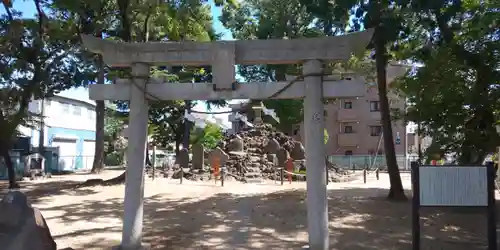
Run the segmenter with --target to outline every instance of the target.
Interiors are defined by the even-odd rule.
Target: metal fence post
[[[182,166],[180,166],[180,184],[184,183],[183,182],[183,176],[184,174]]]
[[[292,183],[292,179],[293,167],[293,160],[292,158],[288,158],[287,162],[286,162],[288,174],[288,180],[290,184]]]
[[[221,182],[221,186],[224,187],[225,175],[225,167],[221,167],[220,174]]]
[[[367,179],[367,171],[365,168],[363,171],[363,181],[366,185]]]
[[[281,185],[284,185],[284,168],[280,168],[280,175]]]
[[[329,182],[329,172],[328,165],[325,161],[326,175],[326,183],[328,186]]]
[[[155,172],[156,168],[156,146],[153,146],[152,159],[152,163],[151,161],[152,167],[152,180],[156,179],[155,178],[156,170]]]
[[[348,159],[349,165],[350,168],[351,166],[354,173],[355,169],[355,168],[353,164],[352,163],[352,159],[350,154]]]

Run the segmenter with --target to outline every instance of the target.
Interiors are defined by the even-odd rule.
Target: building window
[[[346,156],[353,155],[353,152],[351,150],[347,150],[346,152],[345,150],[345,154]]]
[[[380,126],[370,126],[370,135],[373,136],[380,136],[382,133],[382,127]]]
[[[343,108],[346,109],[351,109],[353,108],[353,104],[352,101],[344,101],[343,104]]]
[[[353,133],[353,127],[349,125],[345,125],[344,128],[344,133]]]
[[[328,113],[325,109],[324,112],[324,117],[327,117]]]
[[[81,116],[81,107],[74,105],[72,105],[72,109],[73,115],[77,116]]]
[[[63,113],[69,113],[70,109],[70,105],[69,104],[64,102],[60,102],[60,105]]]
[[[92,120],[95,118],[95,111],[90,109],[87,110],[88,116],[88,118]]]
[[[380,108],[379,101],[370,101],[370,111],[372,112],[376,112],[380,111]]]

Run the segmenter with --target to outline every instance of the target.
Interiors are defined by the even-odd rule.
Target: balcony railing
[[[357,133],[340,133],[342,134],[338,134],[338,145],[342,147],[348,147],[355,146],[359,145],[360,137],[359,139],[360,135]]]
[[[369,117],[371,120],[375,120],[380,121],[381,119],[381,115],[380,111],[373,111],[375,112],[370,112]]]
[[[355,109],[339,109],[337,112],[337,120],[339,121],[346,122],[353,121],[357,121],[358,119],[358,114]]]

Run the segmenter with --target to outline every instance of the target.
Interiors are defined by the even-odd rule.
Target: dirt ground
[[[152,249],[299,249],[307,244],[307,227],[305,197],[305,183],[287,183],[283,186],[272,181],[261,184],[244,184],[236,182],[226,182],[225,188],[210,182],[196,182],[184,181],[183,185],[176,180],[161,179],[147,179],[145,187],[144,229],[144,242],[150,244]],[[109,249],[120,242],[122,221],[124,186],[100,187],[74,189],[75,184],[96,176],[80,174],[66,176],[55,176],[51,179],[21,183],[34,206],[40,209],[45,217],[59,248],[70,247],[77,249]],[[366,184],[359,180],[343,183],[332,183],[328,186],[331,249],[340,250],[373,249],[411,249],[411,202],[396,203],[385,201],[389,180],[383,173],[379,181],[370,175]],[[486,219],[484,215],[470,211],[438,211],[434,209],[422,210],[422,249],[448,249],[459,250],[486,249]],[[118,175],[119,171],[107,171],[98,177],[105,178]],[[404,187],[410,189],[409,174],[403,174]],[[0,183],[1,190],[5,190],[5,183]]]

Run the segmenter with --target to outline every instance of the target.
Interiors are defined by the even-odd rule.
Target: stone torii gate
[[[163,100],[191,100],[266,99],[290,84],[286,82],[235,84],[235,64],[286,64],[303,63],[304,82],[296,82],[275,98],[280,99],[304,98],[304,119],[306,135],[305,142],[307,169],[307,208],[309,248],[316,250],[327,250],[329,246],[326,177],[323,134],[324,124],[323,112],[324,108],[323,97],[334,97],[341,98],[363,96],[364,80],[322,81],[323,62],[347,61],[354,52],[363,52],[373,35],[373,29],[341,36],[284,40],[280,39],[263,40],[201,42],[170,42],[126,43],[104,40],[89,36],[82,36],[84,46],[91,51],[102,55],[105,63],[113,67],[132,67],[132,79],[118,79],[115,84],[90,85],[90,98],[94,100],[130,100],[128,163],[126,174],[122,239],[119,249],[145,249],[141,244],[143,227],[144,168],[148,120],[148,100],[150,96]],[[164,83],[159,80],[149,79],[151,65],[212,65],[213,83]]]

